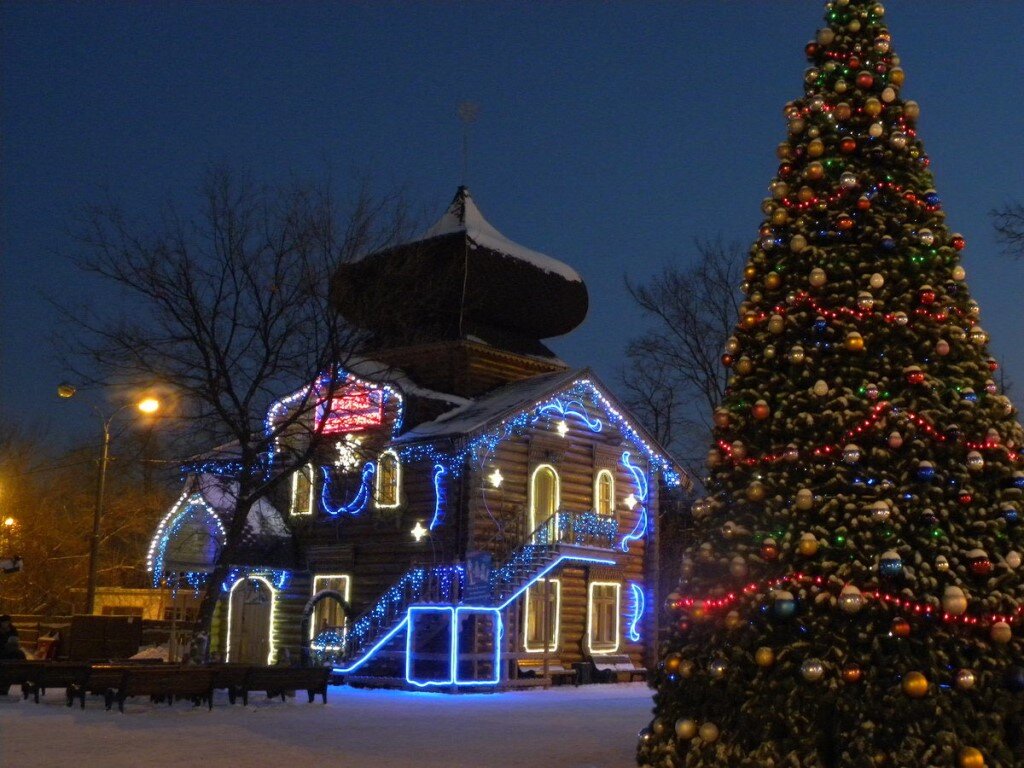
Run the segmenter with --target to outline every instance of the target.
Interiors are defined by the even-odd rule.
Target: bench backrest
[[[300,689],[319,688],[325,686],[331,672],[329,667],[308,667],[302,668],[274,667],[251,667],[245,681],[245,686],[251,690],[263,690],[267,688],[278,689],[292,687]]]
[[[214,671],[200,668],[149,668],[131,667],[124,670],[121,691],[124,696],[166,694],[194,695],[205,694],[211,690],[215,673]]]

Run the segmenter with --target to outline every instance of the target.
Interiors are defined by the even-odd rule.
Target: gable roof
[[[508,432],[517,418],[528,412],[537,411],[558,395],[573,390],[589,390],[601,404],[609,420],[616,423],[629,440],[642,447],[668,475],[678,477],[680,483],[689,489],[693,482],[682,469],[678,461],[641,425],[628,415],[628,411],[609,391],[588,367],[540,375],[504,385],[466,404],[448,411],[431,421],[420,424],[396,438],[392,444],[412,449],[419,445],[445,440],[457,441],[466,444],[493,431]]]

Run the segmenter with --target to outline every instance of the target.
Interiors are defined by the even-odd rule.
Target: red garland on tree
[[[877,1],[834,0],[826,5],[826,25],[809,45],[804,97],[785,105],[788,139],[778,146],[779,171],[762,206],[765,217],[747,263],[739,323],[722,357],[732,372],[724,403],[715,411],[707,497],[694,504],[695,536],[683,562],[683,581],[666,606],[672,618],[655,679],[655,718],[639,740],[638,761],[644,767],[774,766],[831,768],[1024,765],[1024,655],[1023,527],[1018,525],[1024,492],[1023,434],[1010,402],[990,379],[995,367],[959,262],[965,238],[949,230],[917,130],[919,106],[899,95],[905,78]]]

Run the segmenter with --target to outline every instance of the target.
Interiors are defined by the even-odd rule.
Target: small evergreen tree
[[[826,5],[826,25],[806,48],[805,96],[785,106],[789,137],[777,147],[781,165],[763,204],[764,220],[746,266],[738,327],[724,350],[731,376],[724,400],[714,413],[714,445],[709,454],[708,497],[695,505],[696,536],[685,554],[680,588],[667,599],[672,618],[656,680],[655,719],[641,737],[638,762],[646,766],[1010,767],[1024,765],[1020,712],[1024,673],[1019,626],[1024,607],[1021,432],[1011,404],[993,381],[994,364],[959,262],[965,239],[949,230],[917,130],[918,105],[899,96],[904,77],[878,2],[837,0]]]

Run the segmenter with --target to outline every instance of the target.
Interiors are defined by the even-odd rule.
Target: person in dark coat
[[[17,637],[18,633],[17,629],[13,626],[11,616],[7,614],[0,615],[0,652],[6,647],[7,639],[12,636]]]
[[[0,650],[0,660],[24,660],[27,658],[25,653],[20,646],[17,634],[11,634],[7,639],[4,645]]]

